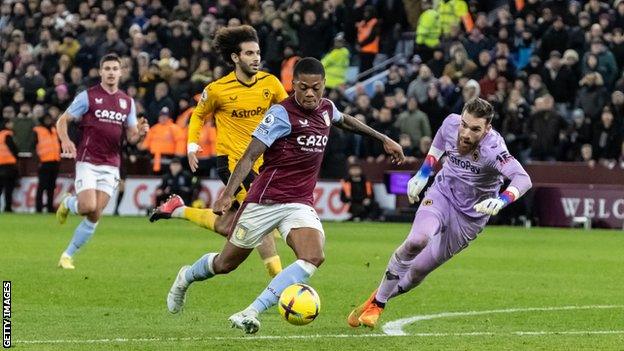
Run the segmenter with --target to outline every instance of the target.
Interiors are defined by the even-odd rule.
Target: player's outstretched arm
[[[336,126],[344,130],[345,130],[363,135],[376,139],[383,144],[385,152],[391,156],[393,163],[400,164],[404,162],[405,158],[401,146],[396,142],[387,136],[382,134],[351,116],[343,113],[340,121],[335,123]]]
[[[266,145],[255,137],[252,137],[252,140],[241,158],[236,165],[234,170],[232,173],[224,190],[213,206],[213,212],[218,215],[221,215],[231,207],[232,199],[236,190],[247,176],[251,170],[256,160],[266,151],[267,147]]]

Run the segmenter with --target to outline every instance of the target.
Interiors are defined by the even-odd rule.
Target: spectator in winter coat
[[[580,82],[581,87],[577,95],[575,106],[581,109],[585,112],[586,117],[593,121],[598,121],[603,108],[608,100],[608,94],[606,88],[604,87],[601,75],[597,72],[587,74]]]
[[[416,98],[419,104],[424,102],[427,98],[427,92],[429,85],[434,84],[438,81],[434,76],[430,68],[426,65],[421,65],[419,70],[418,77],[413,81],[409,85],[407,91],[407,96]]]
[[[431,129],[428,118],[422,111],[418,109],[418,104],[415,97],[409,97],[406,110],[400,113],[394,125],[398,129],[399,133],[409,135],[412,145],[417,145],[423,136],[431,136]]]
[[[459,45],[454,52],[453,57],[451,62],[446,65],[443,74],[451,79],[455,82],[464,77],[468,77],[477,69],[477,65],[472,61],[468,57],[466,51]]]
[[[535,103],[535,112],[530,116],[529,126],[531,142],[531,149],[530,156],[531,160],[542,161],[556,161],[559,154],[559,150],[560,140],[564,137],[563,132],[566,126],[566,123],[562,116],[555,110],[554,99],[551,95],[546,95],[537,99]]]
[[[610,168],[613,168],[620,153],[620,148],[622,141],[622,132],[614,124],[613,115],[609,108],[605,107],[601,114],[600,122],[596,127],[593,134],[592,146],[594,153],[594,158],[600,163]]]

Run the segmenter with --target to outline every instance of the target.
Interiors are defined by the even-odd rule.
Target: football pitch
[[[375,330],[348,328],[345,317],[355,305],[361,303],[377,285],[390,255],[409,230],[409,224],[381,223],[326,223],[326,261],[309,282],[319,293],[322,304],[320,316],[311,325],[299,327],[286,324],[274,308],[261,316],[262,327],[258,333],[250,336],[230,327],[226,318],[247,306],[266,285],[269,278],[256,252],[235,273],[192,285],[189,291],[185,309],[181,315],[171,315],[166,311],[165,296],[180,266],[192,263],[206,252],[220,250],[225,239],[189,223],[171,220],[150,224],[146,218],[102,218],[93,238],[76,257],[76,271],[63,271],[55,266],[80,219],[72,216],[64,226],[58,225],[52,215],[18,215],[0,214],[0,280],[12,280],[12,340],[14,349],[28,350],[363,350],[624,350],[624,234],[620,231],[501,227],[488,227],[470,247],[434,272],[419,287],[407,294],[390,301],[382,318],[382,328]],[[280,241],[278,248],[285,266],[294,260],[292,251]]]

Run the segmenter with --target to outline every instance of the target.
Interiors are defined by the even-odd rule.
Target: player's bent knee
[[[221,217],[219,217],[215,220],[214,227],[215,231],[219,234],[225,237],[229,236],[230,224],[228,221],[221,220]]]
[[[90,213],[86,214],[87,219],[93,223],[94,223],[98,222],[100,217],[101,217],[101,211],[97,211],[97,210]]]
[[[316,267],[320,267],[320,265],[322,265],[325,260],[324,254],[322,253],[321,253],[317,255],[308,255],[304,257],[300,257],[298,258],[302,260],[310,263]]]
[[[88,216],[96,213],[96,204],[94,203],[89,203],[89,202],[82,204],[84,203],[79,202],[78,205],[78,210],[80,215],[84,215]]]
[[[213,264],[214,273],[217,274],[227,274],[233,271],[239,266],[239,262],[223,261],[218,261],[220,262],[215,261]]]
[[[408,252],[417,252],[421,250],[426,247],[429,242],[429,236],[425,235],[415,235],[417,236],[410,237],[404,244]]]

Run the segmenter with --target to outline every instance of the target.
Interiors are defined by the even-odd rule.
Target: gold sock
[[[275,277],[276,275],[282,271],[282,267],[280,257],[277,255],[267,258],[263,259],[264,264],[267,269],[268,272],[271,277]]]
[[[212,211],[212,209],[200,209],[189,207],[185,207],[183,217],[184,218],[202,227],[210,230],[215,231],[215,221],[217,217]]]

